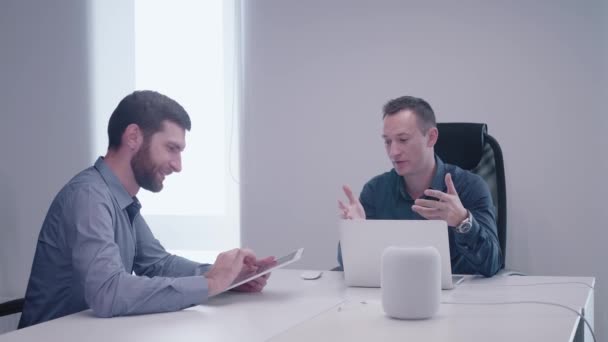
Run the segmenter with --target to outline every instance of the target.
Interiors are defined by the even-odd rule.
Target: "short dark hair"
[[[142,91],[136,91],[128,95],[122,99],[112,114],[109,121],[108,126],[109,149],[114,149],[120,147],[122,136],[127,126],[134,123],[138,125],[146,138],[151,135],[161,130],[163,121],[167,120],[172,122],[189,131],[191,128],[191,122],[189,116],[183,107],[174,100],[164,95],[154,91],[146,90]]]
[[[423,99],[411,96],[403,96],[392,100],[391,100],[386,103],[383,108],[383,119],[404,110],[410,110],[418,117],[418,125],[422,133],[426,133],[431,127],[436,127],[436,120],[434,112],[430,104]]]

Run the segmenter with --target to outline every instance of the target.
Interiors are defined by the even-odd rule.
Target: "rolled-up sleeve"
[[[151,277],[133,275],[125,269],[121,259],[120,249],[115,240],[113,223],[116,219],[114,210],[111,206],[112,201],[105,194],[94,187],[83,186],[79,188],[71,198],[73,202],[67,207],[74,211],[70,215],[75,218],[70,224],[74,227],[67,227],[75,232],[72,253],[72,261],[76,278],[83,285],[85,301],[97,316],[104,317],[159,312],[174,311],[205,302],[208,296],[208,291],[206,278],[197,274],[197,266],[188,261],[188,268],[183,261],[171,261],[170,265],[178,265],[176,273],[190,275],[176,278],[163,276]],[[160,275],[172,273],[160,271]]]

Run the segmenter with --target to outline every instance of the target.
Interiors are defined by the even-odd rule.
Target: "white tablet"
[[[301,258],[303,252],[303,248],[300,248],[286,255],[276,259],[276,263],[272,266],[268,267],[262,267],[258,269],[255,273],[244,277],[237,277],[229,287],[225,291],[229,290],[236,287],[248,282],[256,278],[271,272],[274,270],[278,269],[297,261]]]

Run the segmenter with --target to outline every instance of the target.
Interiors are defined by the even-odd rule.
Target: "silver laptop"
[[[461,275],[452,277],[447,222],[438,220],[340,220],[339,231],[344,269],[345,282],[347,286],[373,287],[380,287],[381,256],[385,248],[389,246],[419,247],[434,246],[438,251],[441,258],[441,275],[442,289],[452,289],[456,281],[460,282],[464,277]]]

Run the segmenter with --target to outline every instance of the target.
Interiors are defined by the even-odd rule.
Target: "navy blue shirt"
[[[488,277],[497,273],[501,266],[501,253],[497,235],[495,211],[488,186],[480,176],[464,170],[454,165],[444,163],[440,158],[436,156],[436,172],[432,180],[431,188],[446,193],[445,175],[450,172],[455,187],[463,206],[472,213],[473,221],[471,230],[466,233],[458,233],[452,228],[448,228],[452,271],[456,274],[481,274]],[[364,208],[367,219],[408,220],[421,220],[426,219],[411,209],[415,199],[411,198],[405,189],[405,179],[392,170],[375,177],[365,184],[360,196],[360,201]],[[338,261],[342,267],[342,261],[340,246],[338,246]]]

